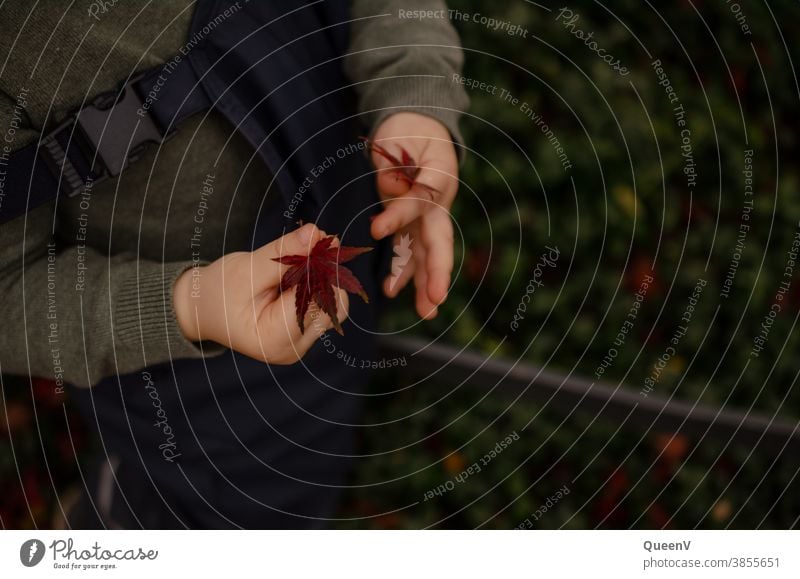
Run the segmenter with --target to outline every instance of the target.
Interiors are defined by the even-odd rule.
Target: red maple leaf
[[[287,291],[296,286],[297,290],[295,301],[296,314],[301,333],[305,333],[304,318],[313,300],[323,312],[329,316],[339,334],[344,334],[338,319],[334,286],[359,296],[368,303],[368,296],[360,283],[353,273],[341,264],[349,261],[361,254],[371,251],[372,247],[331,247],[335,236],[328,236],[318,241],[308,255],[293,255],[272,259],[290,267],[282,276],[279,288],[281,292]]]
[[[426,184],[417,182],[416,179],[422,168],[418,166],[412,156],[400,145],[401,159],[399,159],[383,147],[366,137],[360,137],[366,144],[370,150],[382,156],[392,163],[397,178],[404,181],[410,186],[416,185],[433,193],[439,192],[438,190]]]

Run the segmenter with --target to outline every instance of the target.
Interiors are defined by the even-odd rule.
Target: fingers
[[[437,303],[432,302],[428,296],[427,285],[428,287],[428,274],[425,266],[427,258],[427,252],[424,246],[421,244],[414,249],[413,256],[413,263],[409,262],[401,275],[403,286],[408,280],[405,276],[413,277],[415,289],[415,304],[418,315],[424,319],[433,319],[438,313]],[[384,281],[384,291],[391,291],[391,298],[400,291],[400,287],[396,286],[390,290],[388,286],[390,282],[391,276]],[[398,278],[398,285],[401,280]]]
[[[373,237],[378,240],[393,234],[414,221],[420,217],[426,206],[425,198],[419,196],[416,187],[406,194],[388,201],[383,212],[380,213],[373,221],[371,227],[371,233]]]
[[[305,331],[301,335],[294,313],[292,312],[292,336],[291,354],[299,359],[306,353],[323,334],[334,328],[334,324],[330,317],[315,304],[312,305],[304,320]],[[349,298],[346,292],[340,289],[335,289],[337,308],[337,319],[340,326],[347,318],[349,311]]]
[[[424,254],[417,262],[414,278],[414,283],[416,291],[415,298],[415,302],[417,313],[422,319],[429,320],[435,318],[438,313],[438,306],[429,299],[427,289],[428,277],[427,272],[424,266]]]
[[[416,269],[416,261],[412,257],[400,270],[396,275],[394,271],[384,279],[383,286],[384,294],[388,297],[392,298],[396,297],[399,293],[407,284],[410,279],[412,279]]]
[[[426,251],[425,267],[427,276],[426,292],[430,302],[438,305],[445,301],[450,285],[454,259],[454,239],[453,226],[448,212],[440,207],[424,215],[421,229],[422,241]]]
[[[377,179],[378,189],[382,197],[387,200],[384,211],[374,219],[371,228],[371,234],[376,239],[381,239],[396,232],[411,223],[425,213],[441,204],[449,208],[453,195],[452,176],[445,172],[432,167],[422,167],[411,188],[406,182],[396,178],[393,171],[379,173]]]
[[[273,260],[275,258],[293,255],[307,255],[318,241],[327,235],[313,224],[309,223],[291,232],[252,252],[250,264],[254,286],[257,291],[277,286],[283,273],[289,267]]]
[[[318,308],[316,304],[312,304],[312,309],[306,316],[304,323],[306,329],[302,339],[304,339],[310,336],[309,348],[315,339],[319,338],[323,333],[330,330],[336,326],[328,315]],[[349,312],[349,297],[346,291],[338,288],[334,288],[336,302],[337,306],[336,310],[339,326],[347,319]]]
[[[277,332],[285,333],[285,345],[276,352],[274,347],[271,356],[266,356],[262,348],[260,357],[270,364],[291,364],[302,358],[320,337],[324,333],[330,330],[334,327],[332,320],[313,303],[309,309],[304,320],[305,332],[301,333],[297,320],[295,310],[295,297],[296,289],[280,295],[278,299],[269,306],[265,317],[259,321],[259,341],[272,340]],[[337,304],[337,316],[340,324],[347,320],[349,309],[349,299],[345,290],[335,289]]]
[[[419,227],[415,228],[420,238],[415,245],[413,239],[410,248],[414,258],[385,278],[383,284],[384,293],[389,297],[395,297],[413,276],[419,286],[419,269],[424,268],[425,283],[421,286],[427,293],[428,302],[435,305],[441,305],[446,299],[451,281],[454,262],[454,233],[452,221],[448,212],[442,208],[438,208],[423,215]]]

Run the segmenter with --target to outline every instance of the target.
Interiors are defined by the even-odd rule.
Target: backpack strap
[[[177,56],[163,66],[143,73],[123,84],[120,90],[99,96],[35,143],[15,151],[0,161],[0,170],[5,169],[5,180],[0,182],[0,224],[20,216],[40,205],[64,195],[70,197],[77,195],[90,183],[97,183],[117,176],[131,163],[137,160],[144,148],[150,144],[161,144],[175,133],[178,125],[190,116],[211,107],[211,102],[203,89],[189,60]]]

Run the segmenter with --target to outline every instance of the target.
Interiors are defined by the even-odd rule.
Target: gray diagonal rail
[[[380,344],[383,354],[388,357],[404,356],[409,360],[406,370],[417,376],[425,376],[438,371],[436,379],[445,379],[449,382],[464,382],[465,386],[487,390],[494,388],[511,396],[523,394],[523,399],[539,402],[551,401],[548,406],[563,411],[571,411],[577,406],[580,410],[595,413],[602,412],[601,417],[612,420],[622,420],[630,414],[628,424],[643,430],[651,429],[656,432],[679,432],[693,437],[716,440],[731,440],[732,444],[753,446],[760,440],[758,451],[794,456],[800,451],[800,422],[719,408],[700,403],[690,403],[649,393],[646,398],[638,392],[622,386],[618,388],[607,383],[595,382],[547,370],[525,363],[516,363],[499,359],[489,359],[478,353],[415,338],[393,336],[381,338]]]

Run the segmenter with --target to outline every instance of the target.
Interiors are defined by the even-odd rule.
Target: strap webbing
[[[211,105],[188,59],[176,57],[166,65],[140,75],[116,93],[99,97],[94,103],[83,108],[36,143],[18,149],[6,157],[0,157],[0,224],[23,215],[28,211],[62,195],[72,196],[80,192],[91,181],[95,183],[117,175],[130,163],[134,161],[140,149],[150,143],[160,143],[170,136],[185,119],[198,112],[208,109]]]

